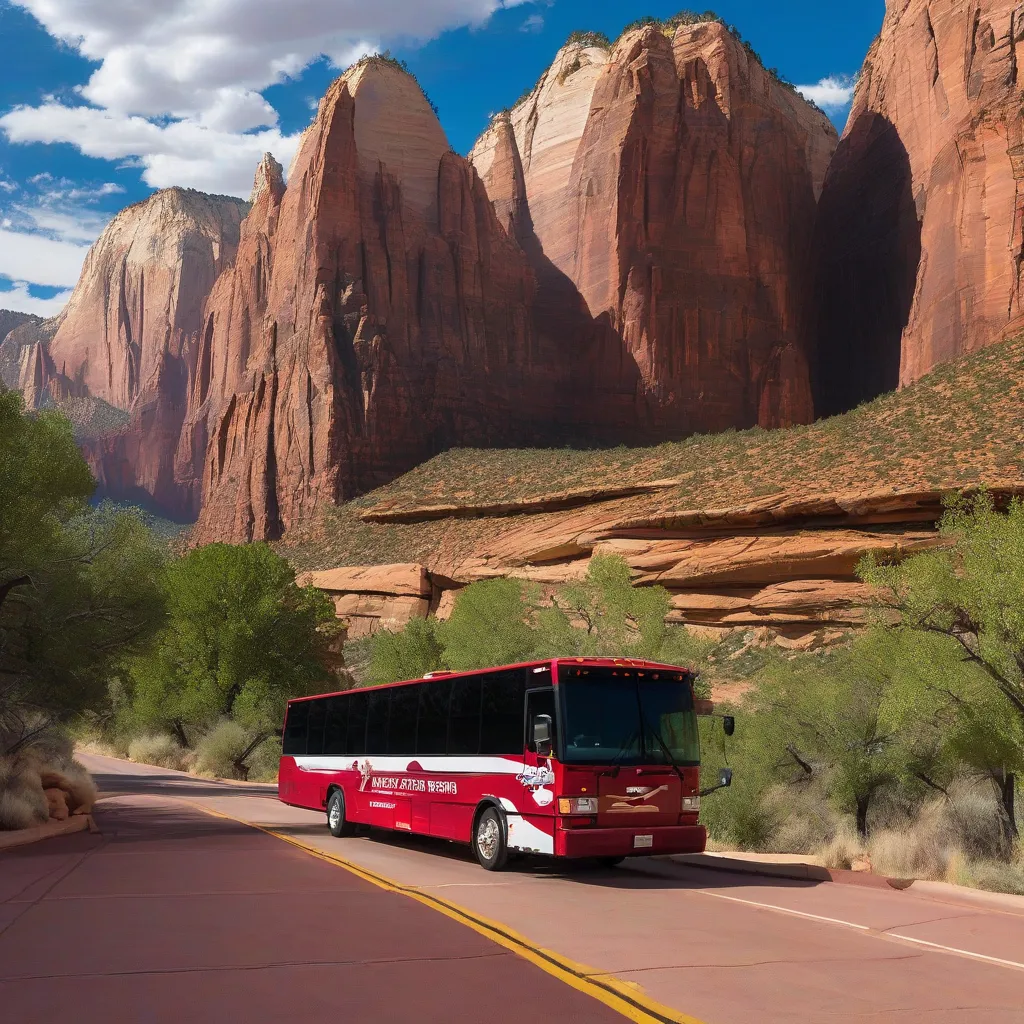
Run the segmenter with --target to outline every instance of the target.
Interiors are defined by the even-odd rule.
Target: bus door
[[[554,690],[550,685],[542,688],[531,688],[526,691],[524,745],[524,769],[520,777],[526,790],[526,797],[520,810],[524,815],[537,814],[549,815],[553,813],[555,777],[552,757],[555,746],[556,703]],[[548,746],[540,745],[534,740],[535,724],[542,716],[550,720],[550,742]]]

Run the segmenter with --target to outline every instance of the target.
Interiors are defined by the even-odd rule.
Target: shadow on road
[[[237,796],[258,796],[277,800],[277,787],[238,784],[229,784],[171,773],[164,774],[132,775],[112,773],[92,772],[92,776],[102,796],[142,795],[184,797]]]
[[[559,861],[536,855],[513,855],[506,870],[511,873],[573,880],[588,886],[633,890],[728,888],[814,888],[821,882],[721,871],[673,861],[667,858],[629,858],[614,869],[588,861]],[[183,799],[236,796],[259,797],[277,801],[277,788],[219,783],[175,773],[138,775],[96,772],[93,776],[103,796],[138,795]],[[151,838],[192,838],[200,831],[205,835],[241,836],[257,834],[250,825],[208,815],[198,820],[194,814],[163,808],[147,808],[142,823],[134,813],[130,839],[144,841],[151,829]],[[359,826],[354,837],[387,847],[474,864],[475,858],[467,845],[440,839]],[[321,815],[314,821],[284,823],[255,821],[261,828],[296,838],[323,839],[327,834],[326,823]],[[104,833],[112,826],[114,838],[129,838],[129,833],[116,829],[118,806],[100,804],[97,813]],[[340,844],[338,854],[344,857],[344,846]]]

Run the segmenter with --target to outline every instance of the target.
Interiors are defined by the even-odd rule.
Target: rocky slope
[[[813,419],[807,359],[811,342],[811,244],[817,197],[837,137],[828,119],[772,77],[725,26],[710,20],[673,29],[651,24],[626,33],[610,48],[571,41],[528,97],[496,119],[471,153],[500,219],[529,254],[540,285],[545,324],[564,337],[596,336],[606,372],[590,385],[614,404],[619,435],[648,436],[753,425],[778,426]]]
[[[540,345],[529,320],[535,281],[521,249],[504,233],[470,164],[451,152],[435,115],[414,79],[385,59],[368,59],[332,85],[300,147],[285,190],[274,173],[246,222],[235,267],[220,279],[208,305],[200,366],[188,421],[197,424],[185,442],[194,454],[206,433],[205,496],[198,537],[237,540],[276,536],[315,507],[378,485],[450,445],[543,440],[549,429],[556,391],[572,367],[567,358]]]
[[[1024,492],[1024,338],[988,347],[970,358],[945,365],[905,389],[846,414],[808,427],[706,436],[655,448],[596,451],[459,451],[441,456],[386,487],[331,511],[286,541],[283,551],[303,570],[346,569],[312,577],[333,594],[341,615],[358,615],[360,632],[450,605],[453,590],[475,580],[506,574],[550,586],[581,576],[594,553],[616,553],[628,560],[638,585],[661,583],[673,594],[672,621],[707,629],[769,627],[784,638],[811,642],[836,629],[864,623],[869,594],[856,578],[856,564],[867,553],[893,558],[941,543],[935,528],[948,493],[988,486],[999,499]],[[428,573],[415,595],[409,594],[410,561]]]
[[[30,314],[0,308],[0,345],[4,341],[6,337],[11,331],[25,323],[33,324],[37,324],[41,322],[41,318]]]
[[[1024,41],[1024,12],[1015,0],[887,0],[882,32],[866,58],[848,123],[823,189],[817,242],[820,298],[818,410],[828,414],[914,380],[939,363],[988,344],[1024,326],[1021,289],[1024,260],[1024,127],[1020,118],[1022,85],[1018,68]]]

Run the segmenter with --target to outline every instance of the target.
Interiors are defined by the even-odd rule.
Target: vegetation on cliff
[[[620,485],[624,481],[674,481],[672,487],[628,499],[627,514],[638,517],[656,516],[663,510],[735,509],[776,496],[795,499],[824,494],[860,494],[887,489],[942,493],[1002,482],[1024,481],[1024,421],[1019,414],[1024,397],[1024,338],[997,344],[940,367],[908,387],[865,404],[848,413],[808,425],[773,431],[758,429],[699,436],[648,448],[568,449],[457,449],[441,454],[384,487],[321,513],[321,517],[289,536],[283,549],[300,570],[428,560],[442,544],[456,544],[470,552],[527,518],[497,515],[414,523],[373,523],[359,517],[372,507],[412,508],[441,503],[477,504],[517,501],[550,493],[555,480],[559,491]]]

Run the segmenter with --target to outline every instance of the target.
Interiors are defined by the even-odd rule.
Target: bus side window
[[[387,689],[369,692],[369,704],[366,735],[366,753],[371,756],[385,754],[386,748],[389,713],[392,691]]]
[[[327,719],[324,731],[323,754],[333,756],[344,756],[347,752],[347,733],[349,698],[342,696],[336,696],[328,699]]]
[[[311,755],[323,755],[323,741],[327,707],[327,698],[319,698],[308,702],[309,706],[309,715],[306,754]]]
[[[307,729],[310,701],[298,701],[288,705],[287,716],[283,741],[282,754],[289,756],[302,755],[306,754],[307,736]]]
[[[453,755],[470,756],[478,754],[480,747],[481,680],[479,676],[453,679],[452,684],[452,692],[449,715],[447,752],[449,756]]]
[[[481,755],[520,755],[522,751],[522,713],[525,678],[521,669],[485,674],[482,678]]]
[[[405,756],[413,755],[415,749],[416,725],[418,698],[417,686],[404,686],[392,690],[386,754],[390,755]]]
[[[449,704],[451,691],[451,680],[443,679],[418,685],[413,688],[419,691],[419,702],[417,726],[416,754],[422,756],[444,756],[446,752]]]
[[[557,719],[555,709],[555,698],[553,689],[527,691],[525,727],[526,749],[536,754],[536,747],[532,740],[533,722],[538,715],[547,715],[551,717],[553,727],[552,738],[552,748],[557,750],[557,740],[554,730]]]
[[[347,755],[361,756],[366,754],[366,733],[368,698],[368,693],[357,693],[345,698],[349,703],[349,712],[347,736]]]

